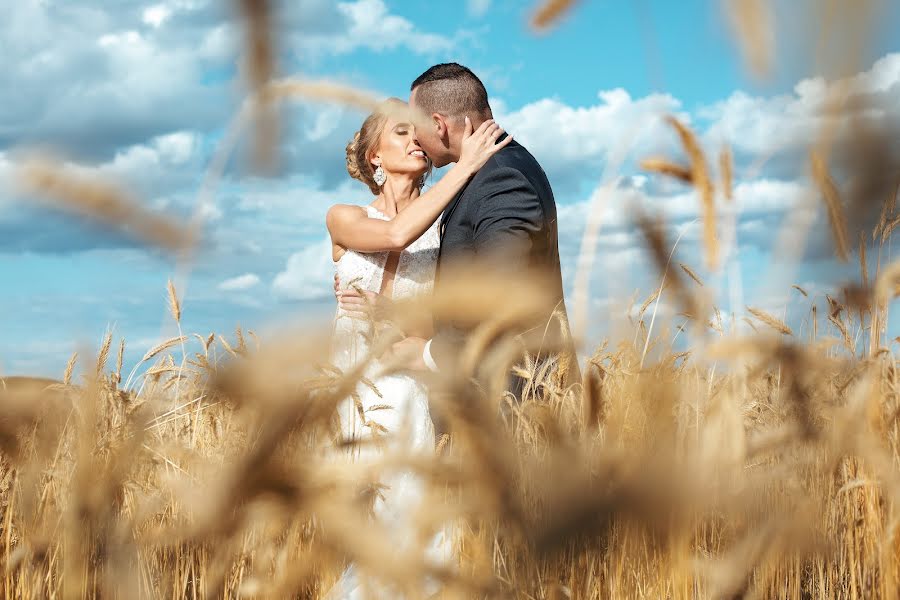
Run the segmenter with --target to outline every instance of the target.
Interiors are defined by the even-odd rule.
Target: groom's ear
[[[432,113],[432,120],[437,134],[439,138],[445,138],[449,136],[449,128],[446,120],[444,116],[438,113]]]

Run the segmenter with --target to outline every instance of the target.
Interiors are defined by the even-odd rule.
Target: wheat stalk
[[[716,217],[714,201],[714,188],[709,175],[706,158],[694,133],[674,117],[669,116],[665,119],[677,132],[691,163],[691,180],[700,198],[707,264],[710,269],[715,269],[718,265],[718,243],[716,231]]]
[[[813,329],[812,334],[813,339],[817,338],[818,332],[818,321],[817,316],[818,312],[817,305],[813,304],[811,308],[811,315],[812,325]]]
[[[654,291],[642,304],[639,308],[637,315],[637,318],[640,319],[651,304],[658,299],[662,292],[668,284],[667,282],[663,281],[662,285],[658,286]]]
[[[725,198],[729,201],[733,200],[733,157],[729,146],[725,145],[722,149],[719,156],[719,162],[722,181],[722,187]]]
[[[187,338],[184,336],[178,336],[164,341],[147,351],[141,360],[141,362],[145,362],[156,356],[160,353],[176,345],[183,343]]]
[[[531,26],[538,30],[542,30],[546,29],[555,23],[569,10],[576,4],[576,0],[544,0],[542,4],[535,10],[531,20]]]
[[[238,0],[247,25],[245,63],[245,73],[251,93],[256,94],[263,89],[272,78],[275,71],[275,51],[273,45],[271,6],[269,0]],[[271,169],[275,162],[275,149],[277,145],[278,122],[275,107],[268,97],[260,97],[260,101],[254,103],[253,118],[254,122],[253,151],[254,164],[260,169]]]
[[[891,235],[893,231],[897,226],[900,222],[900,216],[897,216],[884,224],[881,229],[881,243],[884,244]]]
[[[115,376],[115,380],[116,384],[120,384],[122,380],[122,370],[124,353],[125,345],[125,339],[121,338],[120,344],[117,355],[116,367]]]
[[[640,167],[645,170],[672,177],[686,183],[692,183],[693,181],[691,169],[670,161],[664,158],[654,157],[649,157],[644,159],[640,163]]]
[[[102,342],[97,361],[95,372],[98,377],[103,373],[108,357],[111,345],[112,332],[108,330]]]
[[[748,312],[753,315],[756,319],[774,329],[785,335],[793,335],[792,330],[782,321],[767,312],[757,308],[747,307]]]
[[[703,287],[703,282],[695,272],[689,267],[683,263],[679,263],[680,268],[696,283],[701,287]]]
[[[193,231],[180,225],[173,219],[147,211],[133,197],[109,182],[77,176],[61,164],[47,159],[35,160],[24,163],[19,169],[20,181],[28,191],[41,195],[52,202],[56,208],[75,213],[117,228],[125,233],[172,251],[183,251],[193,246],[196,237]]]
[[[373,111],[379,107],[380,101],[376,94],[359,88],[325,80],[308,80],[297,78],[287,78],[269,83],[260,93],[261,97],[272,99],[281,99],[298,98],[321,101],[333,102],[354,107],[363,111]]]
[[[848,261],[849,250],[847,236],[847,227],[837,188],[829,174],[824,159],[816,150],[811,150],[810,157],[813,178],[820,190],[825,201],[835,246],[835,250],[839,259],[844,262]]]
[[[829,316],[828,320],[836,327],[841,335],[844,344],[850,353],[853,354],[855,346],[854,345],[852,339],[846,326],[841,319],[833,316]]]
[[[180,323],[181,317],[181,306],[173,283],[170,278],[167,283],[168,299],[168,306],[171,314],[176,323]]]
[[[219,335],[218,338],[220,342],[228,353],[237,358],[238,354],[227,341],[223,336]]]
[[[64,374],[63,381],[64,385],[70,385],[74,368],[77,360],[78,352],[74,352],[67,363]]]
[[[758,332],[758,329],[753,321],[746,317],[741,317],[742,320],[746,323],[752,328],[754,332]]]
[[[862,283],[862,287],[866,290],[869,286],[869,277],[868,273],[866,240],[864,231],[859,231],[859,260]]]
[[[753,73],[759,77],[764,77],[771,71],[774,53],[774,21],[773,12],[769,0],[728,0],[730,20],[735,31],[743,54]]]

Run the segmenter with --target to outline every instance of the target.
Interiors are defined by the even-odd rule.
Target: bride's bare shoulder
[[[346,204],[335,204],[330,207],[326,214],[326,225],[330,228],[336,224],[359,219],[362,217],[369,217],[365,206]]]

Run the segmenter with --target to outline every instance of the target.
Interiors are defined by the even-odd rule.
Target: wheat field
[[[435,414],[445,432],[432,454],[376,453],[368,460],[341,460],[357,443],[339,438],[335,408],[364,384],[365,364],[343,373],[327,362],[328,324],[263,339],[251,331],[182,332],[180,291],[172,283],[159,294],[179,335],[148,349],[137,365],[122,364],[127,341],[104,336],[96,355],[74,354],[61,378],[0,377],[0,577],[4,598],[321,598],[349,563],[397,597],[429,597],[423,581],[437,581],[441,598],[605,599],[610,598],[896,598],[900,595],[900,376],[889,331],[889,310],[900,289],[900,265],[887,258],[897,223],[898,165],[879,162],[891,133],[859,130],[859,142],[879,170],[860,170],[865,195],[848,195],[829,170],[829,131],[810,139],[809,170],[837,257],[859,263],[858,276],[821,295],[787,282],[784,289],[807,314],[799,325],[750,305],[745,316],[724,314],[698,267],[681,263],[665,224],[652,212],[635,209],[634,224],[657,271],[656,288],[620,312],[617,334],[588,350],[580,324],[590,319],[576,281],[573,336],[584,357],[576,367],[565,353],[552,363],[521,362],[512,366],[528,382],[520,399],[505,393],[506,373],[522,347],[533,352],[537,342],[518,335],[516,325],[547,306],[541,278],[507,280],[475,271],[448,274],[442,295],[397,306],[379,322],[373,360],[409,321],[432,316],[474,325],[457,371],[427,375]],[[365,91],[297,78],[273,81],[266,3],[245,1],[249,91],[255,94],[217,154],[199,197],[210,195],[240,131],[252,136],[255,162],[264,167],[277,151],[276,102],[308,97],[366,108],[374,101]],[[102,182],[80,180],[52,162],[40,159],[21,166],[22,182],[63,209],[89,216],[189,261],[198,229],[146,211],[124,191]],[[728,148],[709,150],[688,126],[671,116],[668,120],[683,157],[648,157],[641,162],[647,172],[693,188],[701,217],[705,273],[721,269],[723,208],[732,200],[732,157]],[[414,515],[419,544],[398,548],[368,513],[384,474],[410,471],[427,484],[426,500]],[[766,1],[732,2],[736,39],[753,71],[769,70]],[[427,538],[444,527],[453,532],[454,564],[434,563],[423,553]],[[537,7],[532,26],[545,29],[578,3],[556,1]],[[565,329],[548,323],[539,345],[566,348]],[[469,301],[473,296],[510,298],[504,307]],[[681,311],[674,317],[659,310],[664,297]]]

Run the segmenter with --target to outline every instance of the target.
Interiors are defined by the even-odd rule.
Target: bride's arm
[[[363,252],[398,251],[405,248],[423,234],[435,221],[441,213],[474,174],[496,153],[512,141],[512,135],[497,144],[497,140],[504,131],[492,120],[485,121],[474,134],[467,117],[467,132],[463,141],[460,159],[447,174],[428,191],[389,221],[369,218],[358,206],[346,205],[335,205],[327,212],[326,223],[333,243],[343,248]]]

